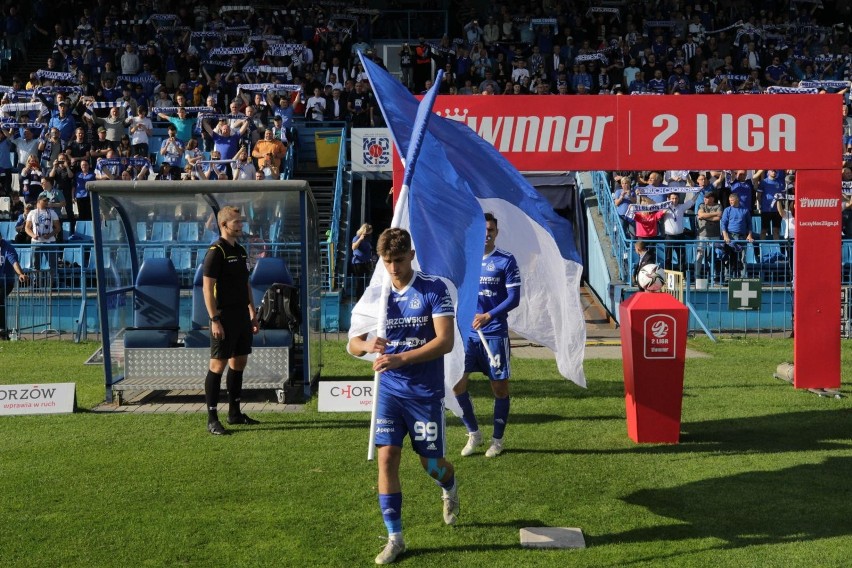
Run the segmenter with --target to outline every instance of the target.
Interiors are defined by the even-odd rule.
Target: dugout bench
[[[247,235],[241,242],[249,252],[250,282],[254,302],[258,305],[269,285],[279,282],[298,287],[302,321],[299,330],[262,330],[255,336],[244,377],[243,389],[275,390],[279,403],[301,402],[309,399],[319,375],[321,350],[319,245],[316,228],[316,207],[307,182],[218,182],[92,182],[88,185],[92,198],[98,298],[107,402],[123,403],[133,392],[170,391],[176,394],[196,394],[203,389],[210,353],[209,319],[204,303],[202,266],[210,236],[194,242],[155,242],[157,254],[149,254],[153,243],[141,236],[147,224],[187,222],[188,216],[198,223],[215,226],[215,216],[223,205],[237,206],[243,213]],[[121,234],[105,240],[103,228],[118,220],[122,226]],[[197,250],[188,275],[185,255],[188,246]]]

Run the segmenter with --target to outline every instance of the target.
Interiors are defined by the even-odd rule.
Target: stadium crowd
[[[280,8],[148,0],[115,3],[66,1],[60,9],[40,0],[28,5],[8,5],[3,12],[3,42],[15,64],[26,62],[36,69],[27,76],[8,76],[6,64],[0,87],[0,191],[18,207],[35,203],[49,177],[68,204],[87,199],[85,182],[90,179],[278,179],[283,160],[300,121],[345,120],[353,126],[382,126],[382,118],[357,53],[385,66],[374,46],[372,29],[383,14],[366,3],[318,2],[302,8],[294,2]],[[844,150],[852,153],[852,122],[847,108],[852,65],[848,19],[819,0],[783,2],[606,2],[590,7],[585,2],[541,0],[491,5],[489,10],[459,26],[457,39],[400,38],[399,76],[415,94],[429,88],[438,68],[446,71],[441,88],[447,93],[492,95],[527,94],[538,95],[844,92]],[[52,52],[46,61],[30,61],[33,44],[52,42]],[[13,196],[12,173],[20,176]]]

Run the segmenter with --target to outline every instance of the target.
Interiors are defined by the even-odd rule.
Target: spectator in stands
[[[665,209],[659,209],[661,210],[643,212],[637,211],[633,211],[633,217],[635,224],[636,237],[640,239],[652,239],[658,236],[659,232],[659,222],[665,214]],[[651,205],[654,203],[647,197],[640,197],[639,202],[640,205]]]
[[[92,171],[88,161],[80,162],[80,171],[76,173],[74,180],[74,190],[73,201],[77,207],[77,220],[84,221],[88,221],[92,219],[91,200],[89,193],[86,187],[87,183],[95,180],[95,175]]]
[[[92,115],[94,122],[105,130],[105,139],[114,145],[118,145],[121,138],[127,132],[125,120],[121,115],[121,107],[114,106],[109,109],[108,117],[102,118],[95,114],[93,109],[94,101],[90,101],[88,105],[89,109],[88,112]]]
[[[61,232],[59,217],[54,209],[48,207],[49,201],[48,195],[42,193],[37,199],[35,208],[29,213],[25,225],[25,229],[33,245],[33,266],[35,270],[41,270],[42,252],[38,244],[54,244]],[[47,249],[46,254],[49,266],[54,267],[56,254],[53,249]]]
[[[137,116],[133,117],[128,120],[130,138],[133,156],[149,157],[149,137],[153,132],[153,125],[151,121],[147,116],[147,107],[143,106],[139,106],[137,112]]]
[[[27,275],[23,270],[19,262],[17,252],[13,245],[4,239],[2,233],[0,233],[0,279],[0,322],[0,340],[9,340],[8,325],[6,318],[6,300],[13,290],[15,286],[16,281],[22,285],[26,283],[28,279]]]
[[[174,124],[170,124],[167,129],[169,135],[162,141],[159,153],[162,157],[162,163],[171,165],[170,172],[173,172],[173,176],[179,174],[181,162],[184,151],[184,145],[177,137],[177,130]]]
[[[780,233],[781,218],[775,206],[776,202],[775,195],[779,193],[784,193],[784,181],[778,176],[778,170],[770,169],[768,170],[758,170],[754,175],[754,179],[757,180],[756,198],[757,210],[761,218],[761,225],[760,240],[766,240],[771,233],[773,240],[779,240],[781,232]]]
[[[69,112],[69,107],[67,102],[64,101],[58,105],[58,114],[50,119],[48,123],[48,128],[58,128],[62,142],[67,144],[73,137],[76,126],[76,122]]]
[[[60,138],[59,130],[55,128],[51,128],[46,130],[38,140],[38,151],[41,163],[43,169],[50,169],[57,158],[65,150],[65,146]]]
[[[116,146],[116,151],[117,157],[123,158],[126,157],[131,157],[133,154],[133,150],[130,144],[130,139],[128,135],[124,134],[121,138],[117,147]]]
[[[29,214],[35,207],[32,203],[27,203],[23,205],[23,211],[19,214],[15,223],[15,243],[22,244],[31,244],[31,239],[26,230],[26,221]]]
[[[737,170],[731,183],[731,193],[736,194],[739,198],[739,205],[743,207],[751,213],[754,209],[755,203],[755,188],[754,183],[760,181],[760,177],[756,171],[750,179],[748,176],[746,170]]]
[[[732,192],[729,197],[729,206],[723,212],[721,220],[721,230],[723,239],[727,245],[732,275],[739,275],[742,267],[741,252],[741,244],[735,242],[745,240],[750,243],[755,241],[751,230],[751,211],[743,206],[737,193]]]
[[[326,104],[326,100],[322,93],[321,89],[318,87],[313,88],[313,96],[308,99],[306,106],[306,113],[305,115],[308,120],[320,121],[324,120]]]
[[[684,202],[680,203],[680,193],[673,192],[668,195],[669,209],[666,210],[662,220],[666,243],[665,250],[665,266],[667,270],[685,271],[686,263],[686,246],[676,241],[682,241],[685,237],[684,219],[686,211],[692,208],[696,193],[689,192]],[[676,254],[677,262],[673,261]]]
[[[44,174],[38,161],[35,156],[31,155],[27,160],[25,165],[20,174],[20,194],[21,200],[25,203],[30,203],[34,204],[42,190],[42,179]]]
[[[718,201],[716,192],[711,189],[703,193],[702,200],[696,212],[698,245],[696,249],[695,268],[696,278],[705,278],[705,272],[714,256],[713,246],[701,243],[701,241],[719,241],[721,237],[720,223],[722,214],[722,208]]]
[[[347,106],[353,127],[370,127],[370,112],[371,108],[369,95],[364,88],[363,83],[355,83],[355,92],[351,94],[347,102]]]
[[[272,165],[280,170],[281,162],[287,151],[287,146],[280,140],[274,139],[274,133],[272,129],[267,129],[264,136],[264,139],[259,141],[253,148],[251,155],[259,164],[261,159],[269,158]]]
[[[185,107],[179,106],[176,110],[176,116],[160,113],[156,114],[160,119],[168,121],[176,130],[176,138],[184,145],[189,141],[196,126],[197,121],[196,117],[190,118]]]
[[[249,154],[247,149],[244,145],[237,153],[231,167],[233,174],[233,179],[238,180],[255,180],[256,169],[249,157]]]
[[[79,171],[79,162],[90,160],[90,153],[91,147],[89,143],[85,141],[85,132],[83,128],[78,127],[75,131],[75,136],[73,140],[68,143],[64,152],[69,159],[70,166],[76,171]]]
[[[784,254],[791,269],[793,265],[793,253],[794,249],[793,242],[795,235],[796,224],[795,217],[795,199],[788,200],[779,198],[776,202],[776,210],[781,220],[781,236],[786,241],[784,247]]]
[[[127,43],[125,46],[125,50],[120,57],[121,75],[137,75],[142,68],[140,59],[135,47],[132,43]]]
[[[624,233],[627,238],[632,238],[635,234],[635,228],[633,216],[626,216],[629,206],[637,203],[638,199],[630,176],[622,176],[619,181],[620,188],[615,193],[613,197],[617,212],[622,222]]]
[[[202,166],[201,175],[202,179],[211,180],[226,180],[230,179],[227,163],[222,162],[223,158],[219,150],[212,150],[210,157],[210,161],[206,161],[202,162]]]
[[[214,148],[220,155],[222,160],[231,160],[235,156],[240,144],[241,139],[246,133],[248,129],[248,122],[244,120],[240,123],[238,131],[234,132],[231,128],[226,120],[220,119],[216,129],[211,128],[207,120],[202,121],[203,129],[212,137]]]
[[[17,163],[21,169],[25,168],[29,161],[30,156],[38,156],[39,139],[35,138],[32,129],[26,128],[22,129],[23,134],[22,138],[16,136],[18,129],[14,128],[4,130],[5,135],[16,148]]]
[[[12,191],[12,174],[14,169],[11,157],[11,153],[13,150],[13,146],[9,138],[4,130],[0,129],[0,196],[11,197]]]
[[[60,215],[61,220],[68,219],[70,227],[70,232],[73,233],[76,223],[76,219],[73,213],[73,208],[71,205],[73,202],[74,172],[69,159],[66,155],[61,154],[53,164],[47,175],[48,179],[53,180],[59,193],[62,195],[62,200],[65,204],[65,211],[64,216],[61,211],[57,211]]]
[[[192,172],[203,158],[204,157],[203,153],[198,146],[198,140],[195,138],[191,138],[186,144],[183,156],[184,168],[185,166],[185,172]]]
[[[98,158],[105,157],[108,151],[114,147],[114,144],[107,139],[107,131],[105,127],[102,126],[97,128],[97,138],[93,143],[90,150],[90,161],[96,161]]]

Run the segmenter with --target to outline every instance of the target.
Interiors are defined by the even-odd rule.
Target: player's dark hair
[[[498,221],[496,217],[490,212],[485,212],[484,217],[486,222],[493,222],[496,226],[498,225]]]
[[[410,234],[405,229],[397,228],[387,228],[379,237],[376,250],[380,257],[385,258],[390,258],[407,253],[412,250],[412,246]]]

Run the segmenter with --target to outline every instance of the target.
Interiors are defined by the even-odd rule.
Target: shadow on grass
[[[852,531],[848,521],[852,516],[852,504],[842,487],[852,468],[852,457],[830,457],[817,464],[806,464],[774,471],[755,471],[728,476],[714,477],[672,488],[640,490],[624,498],[627,503],[645,508],[656,515],[678,520],[683,523],[635,529],[621,533],[599,536],[593,539],[595,544],[635,543],[710,538],[723,540],[722,549],[830,538],[849,535]]]
[[[744,418],[734,418],[681,424],[680,444],[636,444],[623,448],[583,448],[514,450],[519,452],[565,454],[690,454],[706,452],[718,454],[740,454],[823,451],[852,448],[852,443],[845,441],[849,439],[848,410],[844,409],[824,410],[776,414]],[[602,419],[616,418],[623,421],[624,417],[602,417]]]

